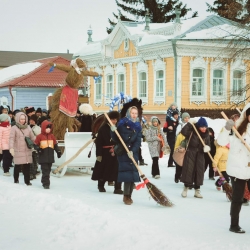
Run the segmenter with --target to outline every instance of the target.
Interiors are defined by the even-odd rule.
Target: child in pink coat
[[[4,176],[10,176],[9,170],[11,165],[12,165],[12,157],[9,151],[9,139],[10,135],[11,125],[9,121],[9,117],[8,114],[1,114],[0,117],[0,152],[3,156],[3,162]]]

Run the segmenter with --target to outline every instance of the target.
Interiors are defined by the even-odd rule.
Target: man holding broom
[[[227,120],[225,127],[223,129],[219,135],[217,140],[219,144],[224,146],[229,143],[229,135],[232,128],[235,132],[233,135],[230,143],[230,147],[227,164],[227,173],[231,176],[232,190],[232,197],[230,213],[231,217],[231,224],[229,230],[235,233],[246,233],[239,225],[239,216],[243,200],[244,193],[246,182],[248,185],[248,189],[250,186],[250,147],[250,103],[248,103],[243,110],[240,117],[236,122],[236,129],[234,128],[234,124],[233,120]]]

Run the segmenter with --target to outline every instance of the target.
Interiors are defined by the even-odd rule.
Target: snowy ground
[[[226,199],[225,194],[215,190],[214,181],[208,180],[208,173],[205,173],[205,180],[201,190],[204,199],[194,198],[194,190],[188,190],[188,197],[184,199],[181,195],[183,184],[174,182],[174,168],[167,168],[167,156],[160,160],[161,179],[156,180],[151,178],[151,161],[146,143],[143,143],[143,157],[149,165],[141,167],[146,176],[174,202],[175,206],[171,208],[162,207],[158,205],[150,198],[146,188],[133,193],[134,204],[130,206],[123,205],[122,196],[113,194],[113,187],[106,186],[107,193],[99,193],[97,189],[97,182],[90,180],[90,175],[79,173],[75,171],[68,171],[63,178],[51,177],[51,190],[43,190],[40,181],[41,176],[32,181],[33,186],[24,186],[22,174],[20,178],[20,184],[13,184],[13,177],[7,177],[0,175],[0,250],[51,250],[96,250],[103,249],[107,250],[140,249],[150,250],[181,249],[241,249],[250,249],[250,228],[249,217],[250,207],[243,206],[240,217],[240,226],[248,232],[244,235],[240,235],[229,232],[230,218],[229,214],[230,204]]]

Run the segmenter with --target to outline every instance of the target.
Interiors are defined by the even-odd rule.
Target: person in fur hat
[[[51,103],[51,111],[50,113],[51,121],[53,124],[53,133],[58,140],[64,140],[64,136],[67,128],[68,128],[69,132],[74,132],[74,125],[77,121],[75,118],[77,110],[78,93],[78,89],[83,83],[84,77],[91,76],[96,77],[100,75],[96,72],[89,71],[85,62],[79,58],[71,60],[70,65],[56,64],[52,62],[48,64],[54,68],[68,73],[65,80],[66,84],[63,88],[58,89],[53,95]],[[49,73],[53,75],[53,72]]]
[[[118,163],[116,155],[114,153],[114,148],[115,142],[111,140],[110,126],[108,122],[105,117],[104,124],[99,128],[97,137],[95,142],[96,144],[96,161],[92,176],[92,180],[98,180],[98,188],[99,192],[106,192],[105,187],[104,189],[105,182],[115,182],[114,189],[114,194],[123,194],[121,187],[121,182],[117,182],[118,174]],[[116,125],[119,120],[120,116],[119,112],[115,111],[110,111],[108,115],[113,125]]]
[[[39,106],[39,109],[38,107],[35,113],[38,118],[42,116],[42,110]]]
[[[153,162],[152,163],[152,168],[151,173],[153,178],[157,179],[160,178],[159,162],[159,158],[163,155],[161,152],[164,152],[166,149],[167,142],[164,134],[160,127],[160,121],[157,116],[152,116],[151,119],[151,124],[148,129],[145,130],[145,137],[148,144],[150,154]]]
[[[199,198],[203,198],[200,192],[200,186],[203,185],[204,177],[204,168],[205,164],[204,153],[210,152],[210,139],[209,135],[208,126],[206,119],[202,117],[197,122],[194,118],[189,120],[189,123],[185,125],[181,131],[181,135],[185,136],[186,140],[189,140],[188,148],[186,152],[184,157],[182,171],[182,175],[180,181],[184,183],[184,188],[182,194],[183,199],[187,197],[187,192],[190,187],[194,186],[195,192],[194,197]],[[205,143],[204,147],[198,136],[191,123],[194,123],[197,129],[199,134]]]
[[[90,104],[84,103],[79,106],[79,111],[80,111],[82,115],[78,119],[81,124],[80,131],[78,132],[92,132],[93,116],[93,110]]]

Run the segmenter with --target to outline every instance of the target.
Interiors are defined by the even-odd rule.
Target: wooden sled
[[[55,151],[55,163],[53,163],[52,167],[59,167],[73,156],[74,156],[79,149],[89,141],[90,141],[92,137],[92,133],[90,132],[66,132],[64,137],[64,141],[58,141],[58,146],[60,147],[64,147],[64,152],[59,160]],[[84,173],[91,174],[91,168],[94,167],[96,159],[95,154],[95,144],[91,143],[77,156],[77,157],[68,164],[63,167],[62,170],[54,174],[52,170],[51,174],[57,177],[61,177],[66,173],[67,169],[73,169]],[[92,146],[92,155],[89,159],[88,155],[91,149]]]

